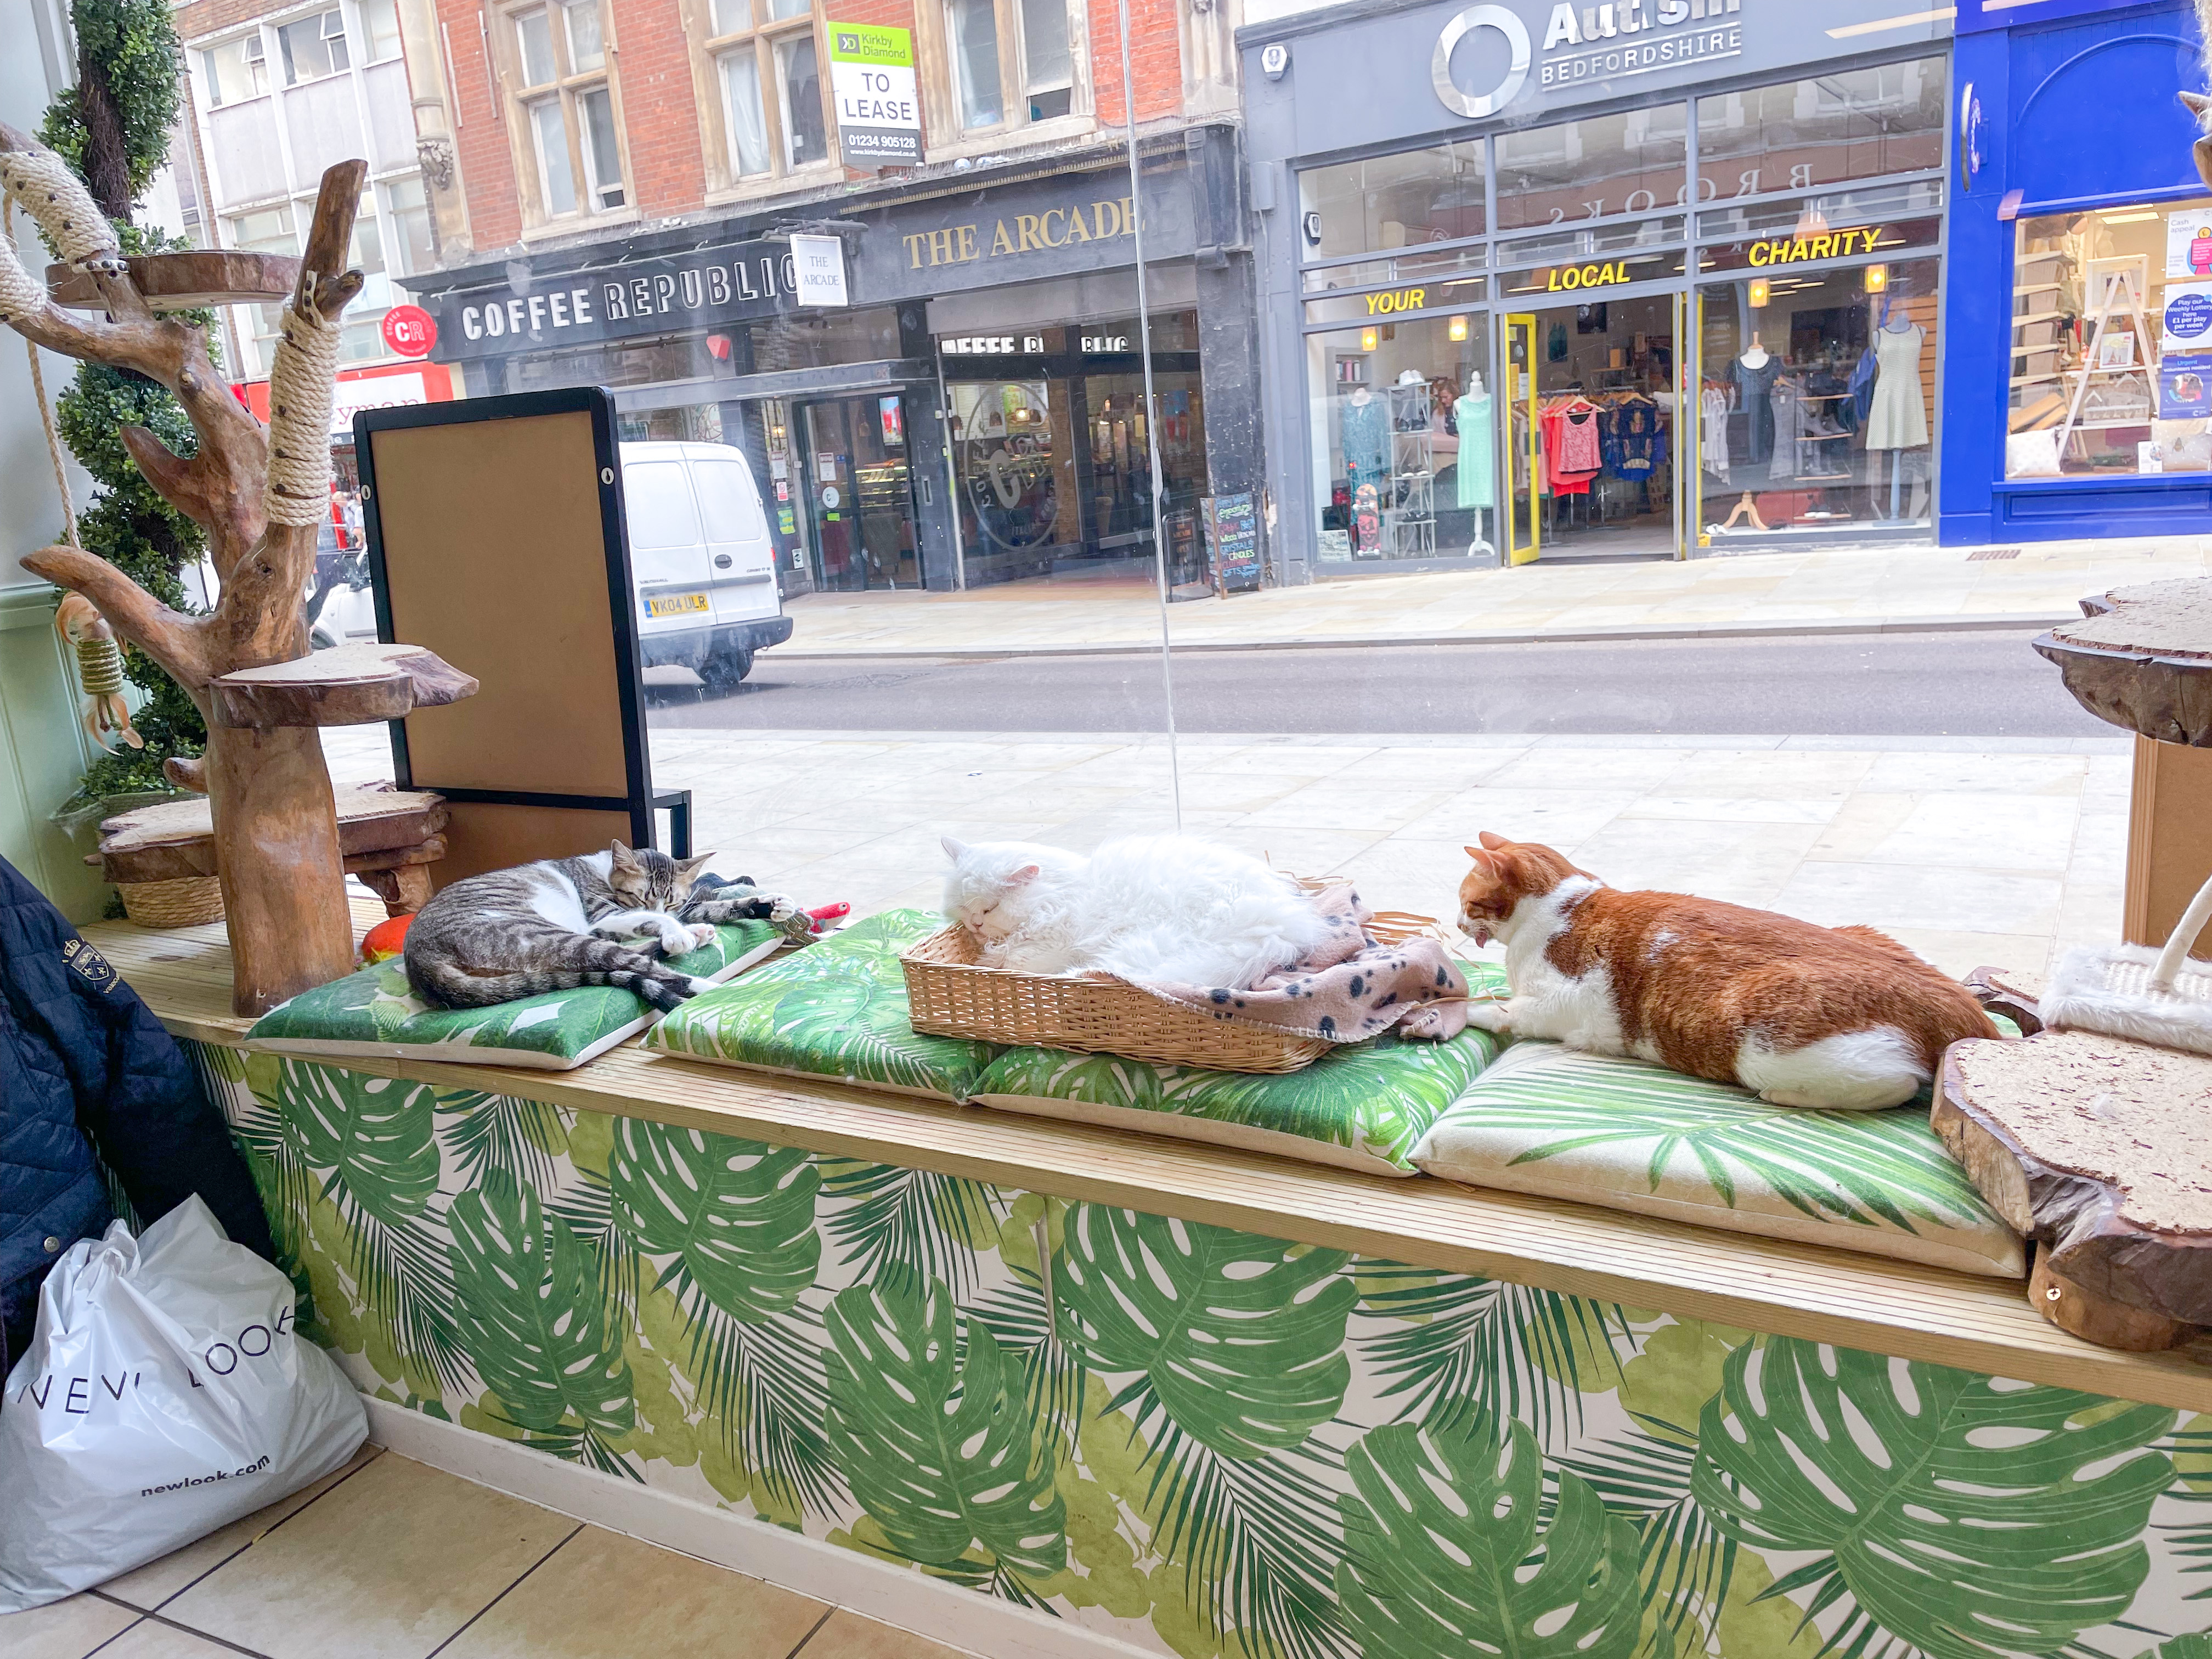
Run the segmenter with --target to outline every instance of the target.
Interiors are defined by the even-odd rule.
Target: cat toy
[[[123,692],[125,679],[122,652],[110,623],[88,600],[74,593],[63,599],[54,618],[57,632],[76,653],[78,679],[88,705],[80,723],[106,753],[119,752],[107,742],[110,732],[131,749],[143,749],[144,738],[135,730]]]
[[[2137,945],[2077,947],[2063,956],[2039,1006],[2039,1017],[2047,1027],[2094,1031],[2203,1054],[2212,1054],[2212,965],[2191,961],[2187,955],[2212,917],[2212,880],[2208,880],[2194,898],[2160,951]]]

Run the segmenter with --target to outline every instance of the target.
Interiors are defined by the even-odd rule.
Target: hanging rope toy
[[[110,624],[93,605],[80,595],[70,594],[62,600],[56,615],[56,631],[76,650],[81,688],[88,702],[82,720],[84,729],[106,753],[120,752],[108,743],[106,734],[114,733],[131,749],[143,749],[144,740],[134,728],[123,691],[125,681],[122,652]]]

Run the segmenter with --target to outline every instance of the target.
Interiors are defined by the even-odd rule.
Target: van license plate
[[[708,612],[711,607],[708,596],[702,592],[652,597],[644,601],[647,617],[657,617]]]

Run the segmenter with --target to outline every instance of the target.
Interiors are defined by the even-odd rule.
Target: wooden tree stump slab
[[[292,296],[301,261],[296,257],[225,250],[194,250],[130,257],[126,262],[128,276],[151,310],[161,312],[209,308],[232,304],[280,302]],[[79,310],[106,310],[107,301],[92,275],[67,264],[52,264],[44,272],[51,299],[59,307]]]
[[[2212,746],[2212,579],[2197,578],[2153,583],[2081,601],[2084,620],[2055,628],[2033,641],[2037,652],[2059,666],[2067,689],[2086,709],[2100,718],[2154,740],[2196,746]]]
[[[1977,967],[1963,982],[1987,1011],[2010,1018],[2024,1036],[2033,1036],[2043,1029],[2039,1009],[2045,982],[2045,975],[1996,967]]]
[[[368,642],[341,646],[295,659],[224,674],[209,681],[213,724],[256,729],[364,725],[402,718],[416,709],[451,703],[476,694],[480,684],[422,647]]]
[[[135,883],[217,874],[210,801],[199,797],[143,807],[103,822],[100,850],[86,860],[99,865],[106,881]],[[442,855],[448,814],[444,798],[432,793],[357,788],[336,791],[339,848],[347,873],[395,867],[389,855],[424,850],[428,856],[400,862],[429,862]]]
[[[1982,1194],[2008,1224],[2038,1242],[2064,1295],[2037,1294],[2037,1307],[2057,1323],[2060,1304],[2080,1334],[2089,1335],[2097,1303],[2112,1304],[2172,1322],[2176,1340],[2194,1334],[2183,1327],[2212,1326],[2212,1060],[2085,1031],[2054,1031],[2015,1042],[1968,1041],[1952,1046],[1930,1121]]]

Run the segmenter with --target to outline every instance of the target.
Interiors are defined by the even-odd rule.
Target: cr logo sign
[[[1482,119],[1498,114],[1513,100],[1525,83],[1533,59],[1531,36],[1521,18],[1504,5],[1485,3],[1470,6],[1450,19],[1440,33],[1432,59],[1432,81],[1438,97],[1447,108],[1467,119]],[[1494,29],[1504,37],[1510,58],[1503,77],[1486,93],[1477,96],[1462,88],[1452,76],[1451,55],[1465,37],[1479,28]]]

